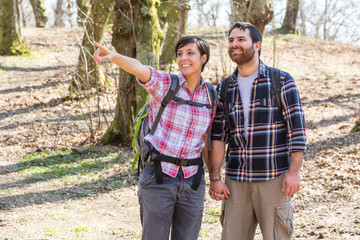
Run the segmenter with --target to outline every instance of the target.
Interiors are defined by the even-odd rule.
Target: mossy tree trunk
[[[47,17],[44,6],[44,0],[30,0],[30,3],[33,9],[33,10],[35,17],[36,27],[45,27],[47,21]]]
[[[299,9],[300,4],[300,0],[288,0],[287,3],[285,18],[284,19],[281,27],[279,30],[280,33],[296,33],[296,21]]]
[[[160,51],[160,46],[163,36],[160,26],[157,11],[160,4],[160,0],[150,0],[138,1],[134,0],[128,1],[123,1],[117,0],[114,7],[115,15],[113,27],[113,35],[112,44],[119,53],[131,57],[137,58],[141,63],[158,68]],[[103,139],[104,143],[119,142],[123,144],[130,144],[134,123],[134,118],[138,111],[144,103],[147,94],[143,88],[136,83],[135,77],[120,69],[116,110],[115,117],[105,134]]]
[[[0,0],[0,55],[17,55],[28,54],[29,52],[28,48],[24,44],[21,39],[20,32],[19,23],[19,19],[18,0]]]
[[[101,88],[106,87],[107,84],[106,79],[99,65],[98,66],[92,58],[95,48],[92,44],[92,41],[102,42],[103,37],[104,33],[110,14],[113,9],[114,4],[116,0],[91,0],[91,6],[92,6],[89,18],[87,19],[85,31],[80,51],[79,56],[77,67],[72,82],[70,86],[70,91],[79,91],[93,87],[97,87]]]
[[[167,24],[167,30],[165,40],[163,44],[162,51],[160,58],[160,64],[165,65],[165,70],[169,72],[171,65],[176,57],[174,50],[176,42],[184,35],[187,22],[188,11],[190,10],[189,0],[179,0],[175,1],[166,2],[162,3],[160,7],[162,14],[162,16]]]
[[[260,31],[262,33],[263,33],[265,26],[272,20],[274,15],[272,5],[272,0],[231,0],[231,7],[232,11],[231,18],[231,23],[240,22],[249,22],[256,26]]]

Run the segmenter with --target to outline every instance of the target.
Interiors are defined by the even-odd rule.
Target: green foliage
[[[221,214],[221,210],[219,209],[214,208],[216,207],[211,207],[207,210],[207,214],[212,215],[220,215]]]
[[[87,180],[93,181],[97,181],[99,177],[96,173],[106,171],[114,166],[113,165],[125,160],[123,155],[117,156],[113,154],[92,148],[89,148],[80,154],[71,150],[67,150],[65,151],[56,149],[52,151],[48,150],[42,151],[44,152],[30,154],[23,157],[25,161],[17,164],[18,172],[27,176],[28,179],[34,181],[43,181],[51,179],[60,179],[62,183]],[[122,186],[122,182],[114,178],[114,186],[117,187]]]
[[[209,232],[202,228],[201,229],[199,233],[199,237],[204,237],[209,236]]]
[[[54,228],[45,228],[43,234],[45,236],[55,236],[56,234],[56,229]]]
[[[73,230],[75,233],[88,232],[88,227],[86,226],[80,226],[73,229]]]

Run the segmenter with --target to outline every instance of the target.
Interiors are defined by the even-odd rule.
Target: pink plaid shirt
[[[174,101],[170,101],[163,113],[154,135],[149,134],[144,138],[150,143],[162,154],[173,157],[185,159],[192,159],[200,157],[202,150],[205,145],[203,138],[206,136],[208,127],[212,123],[212,118],[211,110],[205,107],[196,107],[188,105],[176,105]],[[161,105],[161,103],[171,84],[171,78],[169,74],[165,72],[157,70],[149,66],[151,73],[151,79],[145,84],[139,82],[151,96],[150,98],[149,125],[152,126]],[[209,103],[208,94],[204,80],[201,76],[201,86],[192,94],[181,72],[178,76],[179,78],[180,88],[176,96],[186,100],[207,104]],[[172,177],[176,177],[180,167],[171,163],[161,162],[162,172]],[[184,177],[188,178],[197,173],[198,166],[190,166],[186,167],[182,166]]]

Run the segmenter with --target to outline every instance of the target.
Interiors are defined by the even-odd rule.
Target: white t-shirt
[[[241,99],[243,107],[244,115],[244,130],[245,136],[247,139],[248,131],[249,113],[249,109],[251,94],[252,86],[254,81],[258,75],[258,71],[255,72],[255,73],[250,76],[246,77],[244,77],[239,74],[238,75],[237,80],[240,92]]]

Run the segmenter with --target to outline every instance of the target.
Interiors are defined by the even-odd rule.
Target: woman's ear
[[[201,57],[201,61],[203,65],[205,63],[207,59],[207,55],[205,54],[204,53]]]

